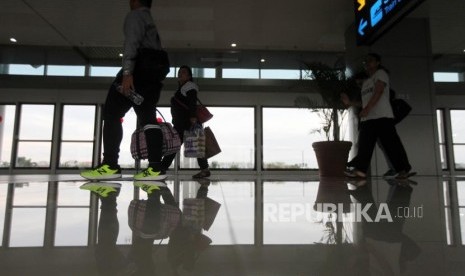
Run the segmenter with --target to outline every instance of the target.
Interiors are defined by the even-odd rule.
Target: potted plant
[[[313,142],[312,146],[316,154],[320,176],[343,176],[352,142],[348,141],[342,141],[341,126],[347,111],[340,98],[342,93],[346,93],[351,97],[359,91],[354,79],[346,76],[346,67],[334,68],[320,62],[313,62],[311,63],[305,63],[307,70],[307,76],[312,80],[310,89],[321,96],[321,101],[314,101],[305,96],[299,97],[295,100],[296,105],[300,107],[308,108],[317,113],[321,119],[321,128],[317,130],[325,133],[326,141]]]

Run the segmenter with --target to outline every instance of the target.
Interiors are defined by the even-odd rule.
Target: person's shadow
[[[221,206],[221,204],[208,197],[208,189],[211,181],[207,179],[198,179],[200,185],[195,198],[185,198],[183,201],[183,208],[182,223],[172,232],[168,245],[168,261],[173,271],[177,274],[181,268],[188,271],[192,271],[195,267],[197,261],[202,252],[206,250],[212,242],[210,238],[204,234],[204,231],[208,231],[212,225]]]
[[[361,205],[362,209],[370,204],[370,207],[367,212],[368,217],[374,221],[370,222],[363,219],[361,220],[363,235],[362,248],[368,255],[368,269],[372,275],[400,275],[405,269],[407,262],[414,260],[422,252],[417,243],[408,236],[402,232],[405,221],[408,217],[404,216],[404,210],[409,210],[411,197],[414,191],[411,185],[415,185],[415,182],[408,180],[400,180],[390,179],[385,181],[389,184],[389,192],[385,203],[376,204],[368,185],[356,189],[350,193]]]
[[[156,265],[153,256],[160,247],[154,247],[154,243],[159,240],[160,245],[163,239],[168,239],[181,223],[181,212],[169,188],[161,181],[156,184],[146,184],[142,188],[147,194],[147,199],[135,199],[131,201],[128,210],[128,222],[133,234],[132,245],[128,257],[128,259],[132,267],[133,275],[165,275],[169,272],[162,272],[156,269]],[[163,197],[163,203],[160,201]]]
[[[119,223],[117,215],[117,198],[119,195],[121,187],[120,183],[106,182],[88,182],[79,187],[80,189],[89,191],[94,194],[99,198],[100,206],[100,213],[97,231],[97,243],[94,252],[97,270],[100,275],[117,275],[127,269],[127,263],[126,257],[117,246],[116,243],[119,232]]]

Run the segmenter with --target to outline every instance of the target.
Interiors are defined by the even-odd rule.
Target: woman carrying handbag
[[[172,122],[174,127],[180,136],[182,142],[183,141],[184,131],[191,129],[195,125],[199,123],[196,115],[198,86],[193,81],[192,70],[189,66],[183,65],[178,69],[178,88],[171,100],[171,106]],[[202,178],[209,177],[210,173],[208,161],[206,158],[197,158],[198,164],[201,170],[201,171],[193,176],[193,178]],[[170,166],[176,155],[175,153],[170,155],[164,156],[161,162],[162,172],[165,172]]]

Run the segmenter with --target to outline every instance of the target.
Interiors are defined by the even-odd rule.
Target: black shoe
[[[399,172],[395,178],[395,179],[400,180],[404,180],[408,178],[409,177],[409,173],[407,171],[403,170]]]
[[[206,178],[196,178],[196,181],[202,186],[208,187],[209,186],[211,182],[210,179]]]
[[[394,178],[397,174],[397,173],[394,169],[389,169],[385,174],[384,172],[383,177],[386,178]]]
[[[353,178],[361,178],[363,179],[367,178],[367,174],[359,170],[355,169],[353,170],[345,170],[344,173],[347,176]]]
[[[192,178],[196,179],[209,177],[211,174],[209,169],[204,169],[202,170],[198,173],[192,176]]]

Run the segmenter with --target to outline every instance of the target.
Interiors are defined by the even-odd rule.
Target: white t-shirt
[[[380,98],[373,108],[370,111],[366,117],[361,118],[361,121],[383,118],[394,118],[393,114],[389,96],[390,87],[389,82],[389,77],[385,70],[379,69],[369,78],[364,81],[362,87],[361,93],[362,99],[362,104],[365,108],[369,101],[374,94],[375,82],[380,81],[385,84],[384,90]]]
[[[187,96],[187,92],[191,90],[196,90],[198,92],[199,90],[198,85],[191,81],[188,81],[182,86],[180,90],[181,94],[185,97]]]

